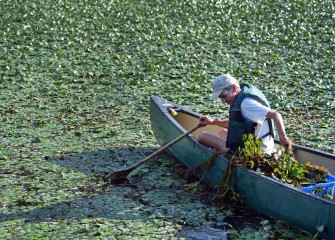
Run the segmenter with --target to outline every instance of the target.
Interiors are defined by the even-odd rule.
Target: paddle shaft
[[[202,125],[198,124],[198,125],[189,130],[183,134],[167,144],[162,147],[153,153],[148,156],[144,159],[132,167],[128,169],[131,170],[132,170],[140,166],[146,162],[153,157],[159,154],[174,144],[179,141],[183,138],[196,130],[201,127],[203,127]]]
[[[199,123],[199,124],[186,132],[172,141],[167,144],[148,156],[144,159],[135,165],[129,168],[111,173],[108,174],[104,177],[102,178],[105,180],[109,179],[111,182],[115,182],[119,179],[126,178],[129,173],[143,164],[149,160],[153,157],[157,155],[165,150],[183,138],[189,134],[193,132],[199,128],[205,126],[205,124],[203,124]]]

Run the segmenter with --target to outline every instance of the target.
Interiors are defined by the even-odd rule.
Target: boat
[[[309,189],[298,188],[277,179],[263,175],[242,165],[238,165],[233,168],[233,175],[234,179],[233,184],[234,190],[243,200],[243,204],[253,209],[271,217],[288,223],[298,228],[319,236],[325,239],[335,239],[335,204],[334,199],[327,199],[319,196]],[[194,127],[199,123],[200,114],[192,111],[180,105],[156,96],[150,96],[150,114],[151,128],[158,143],[163,146]],[[189,168],[193,168],[204,162],[209,160],[212,156],[213,150],[198,141],[198,137],[201,131],[216,133],[220,130],[220,126],[208,125],[196,130],[168,148],[167,151]],[[302,163],[310,162],[312,164],[326,168],[330,172],[328,186],[334,197],[335,179],[333,176],[335,173],[335,155],[333,154],[294,144],[293,147],[296,160]],[[230,159],[223,155],[218,155],[209,169],[198,174],[201,179],[208,184],[220,186],[223,175],[229,166]],[[171,108],[176,114],[171,114]],[[280,146],[277,140],[276,145]]]

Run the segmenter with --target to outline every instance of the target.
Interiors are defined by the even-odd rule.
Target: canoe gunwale
[[[298,150],[302,150],[309,153],[317,154],[317,155],[329,158],[331,158],[335,160],[335,154],[330,153],[308,147],[297,144],[293,144],[293,151]],[[279,140],[276,140],[275,138],[275,143],[280,144]]]

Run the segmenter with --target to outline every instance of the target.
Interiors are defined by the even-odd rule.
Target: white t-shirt
[[[268,121],[265,121],[267,113],[269,112],[270,108],[267,107],[263,105],[257,101],[251,98],[246,98],[242,101],[241,106],[241,112],[244,118],[245,118],[253,122],[257,123],[256,127],[255,128],[255,135],[257,139],[261,138],[262,137],[269,132],[269,125]],[[264,144],[262,147],[263,152],[271,154],[274,148],[274,141],[272,136],[270,135],[269,135],[260,140],[262,140]]]

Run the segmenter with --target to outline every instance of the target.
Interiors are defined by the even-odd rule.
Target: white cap
[[[214,80],[212,87],[212,88],[214,92],[211,97],[210,100],[213,100],[219,97],[219,96],[223,90],[224,89],[232,85],[237,84],[237,80],[235,78],[228,74],[224,74],[219,76]]]

